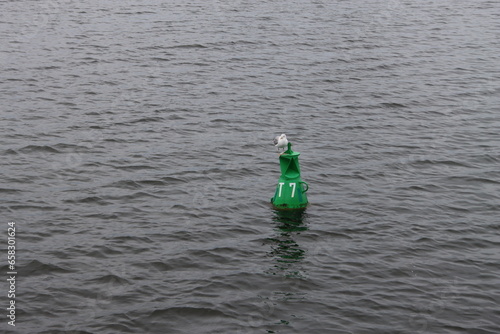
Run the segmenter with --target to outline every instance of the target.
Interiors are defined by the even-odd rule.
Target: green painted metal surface
[[[281,175],[278,181],[275,193],[271,201],[272,205],[277,209],[304,209],[308,204],[306,193],[308,189],[308,184],[302,181],[299,162],[298,158],[300,154],[299,152],[293,152],[291,148],[291,143],[288,143],[288,150],[279,156]]]

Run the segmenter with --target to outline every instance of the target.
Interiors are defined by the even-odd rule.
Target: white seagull
[[[285,150],[286,147],[287,149],[288,141],[285,134],[281,134],[281,136],[276,136],[274,139],[274,143],[279,153],[279,148],[283,148],[283,152],[280,154],[283,154]]]

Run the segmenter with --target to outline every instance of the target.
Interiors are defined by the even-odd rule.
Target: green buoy
[[[300,154],[299,152],[293,152],[291,148],[292,144],[288,141],[288,149],[279,156],[281,175],[278,182],[274,196],[271,200],[272,205],[279,210],[283,210],[290,209],[294,210],[307,208],[308,203],[306,193],[309,185],[301,180],[300,167],[298,158]]]

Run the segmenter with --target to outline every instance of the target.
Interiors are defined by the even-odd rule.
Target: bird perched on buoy
[[[279,154],[279,149],[282,148],[283,150],[284,151],[280,154],[283,154],[285,150],[286,147],[287,149],[288,141],[285,134],[281,134],[280,136],[276,136],[274,139],[274,144],[277,149],[277,150]]]

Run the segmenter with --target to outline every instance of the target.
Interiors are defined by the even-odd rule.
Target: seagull
[[[276,136],[274,139],[274,143],[279,153],[279,148],[283,148],[283,152],[280,154],[283,154],[288,144],[288,141],[285,134],[280,135],[282,136]]]

